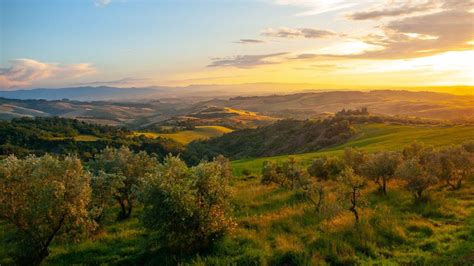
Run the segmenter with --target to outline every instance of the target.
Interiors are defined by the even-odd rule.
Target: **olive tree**
[[[385,196],[387,192],[387,182],[395,177],[396,172],[397,168],[401,161],[401,157],[399,153],[387,151],[382,151],[384,152],[379,152],[369,157],[366,163],[362,166],[362,171],[365,176],[372,180],[377,184]]]
[[[97,175],[93,175],[91,179],[92,197],[90,204],[90,209],[92,216],[96,223],[100,226],[103,219],[105,215],[106,210],[115,203],[116,198],[120,197],[119,190],[122,189],[124,184],[122,179],[112,174],[108,174],[100,170]]]
[[[360,218],[358,210],[360,203],[361,195],[361,191],[365,188],[367,184],[365,179],[361,176],[355,173],[353,169],[349,167],[344,169],[339,177],[339,181],[341,182],[343,191],[342,192],[345,199],[349,201],[349,210],[353,213],[356,223],[358,223]]]
[[[49,253],[48,248],[54,239],[60,237],[67,239],[77,240],[81,234],[88,232],[94,228],[94,222],[89,219],[88,207],[91,192],[89,172],[85,171],[79,159],[67,156],[62,160],[49,155],[41,157],[30,156],[24,159],[20,159],[11,156],[0,162],[0,219],[5,222],[13,234],[13,240],[15,247],[11,250],[19,265],[38,265]]]
[[[310,175],[320,180],[325,180],[334,179],[338,177],[341,172],[345,167],[344,162],[339,159],[340,158],[334,157],[324,157],[313,160],[307,170]]]
[[[232,173],[229,161],[220,157],[211,162],[202,162],[193,168],[188,168],[185,163],[176,157],[167,157],[155,172],[151,173],[146,180],[140,197],[144,205],[142,221],[150,234],[150,244],[157,248],[164,248],[171,252],[182,254],[203,251],[213,242],[235,226],[234,222],[230,215],[230,201],[231,193],[229,183],[232,177]]]
[[[447,185],[454,189],[460,189],[464,180],[470,176],[474,175],[474,155],[461,147],[451,147],[446,149],[439,152],[439,160],[438,164],[434,167],[438,166],[438,176],[440,179],[445,181]]]
[[[416,200],[420,200],[423,196],[423,192],[425,191],[437,183],[438,179],[433,173],[433,168],[430,169],[430,165],[428,162],[424,161],[419,158],[415,157],[416,158],[409,159],[405,161],[398,167],[397,171],[397,175],[405,181],[405,187],[411,192],[412,192]]]
[[[362,173],[362,168],[364,164],[367,160],[367,156],[366,153],[360,150],[353,148],[345,148],[343,158],[346,165],[352,168],[357,175],[361,175]]]
[[[118,149],[108,147],[95,156],[94,160],[91,164],[91,168],[97,176],[102,171],[107,174],[108,174],[107,179],[116,179],[114,180],[120,184],[114,184],[118,188],[117,193],[113,192],[114,198],[120,206],[119,218],[124,219],[130,217],[134,205],[136,201],[136,193],[140,184],[148,173],[152,172],[157,167],[158,163],[156,159],[150,156],[144,151],[137,153],[135,153],[125,146]],[[109,180],[105,182],[116,183]]]

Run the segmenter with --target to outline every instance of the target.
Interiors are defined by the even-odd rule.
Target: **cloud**
[[[0,67],[0,88],[9,88],[27,86],[38,80],[42,80],[51,78],[62,79],[74,78],[89,74],[96,73],[96,69],[90,64],[86,63],[62,65],[51,63],[46,63],[30,59],[15,59],[9,61],[11,66],[7,68]]]
[[[271,2],[278,5],[291,6],[301,7],[307,10],[296,14],[296,16],[311,16],[334,11],[340,10],[352,7],[368,0],[351,1],[347,0],[272,0]]]
[[[335,33],[331,31],[326,30],[322,30],[311,28],[302,28],[294,29],[283,27],[282,27],[278,29],[274,29],[270,28],[263,31],[262,34],[264,36],[284,38],[322,38],[329,37],[335,35]]]
[[[408,3],[404,3],[400,5],[394,5],[392,2],[389,7],[384,7],[371,10],[367,11],[361,11],[352,13],[348,15],[348,18],[355,20],[360,20],[379,19],[387,17],[391,17],[402,16],[412,14],[418,12],[422,12],[431,10],[437,7],[437,2],[433,0],[429,0],[418,4],[413,4],[412,2]]]
[[[241,39],[239,40],[234,42],[234,43],[243,44],[255,44],[264,43],[264,41],[263,40],[255,39]]]
[[[288,54],[284,52],[282,53],[277,53],[258,55],[240,55],[232,57],[226,58],[213,58],[211,64],[206,67],[228,67],[247,68],[251,68],[256,66],[281,63],[278,59],[280,56]]]
[[[104,7],[108,5],[113,1],[109,0],[94,0],[94,2],[95,6],[100,7]]]
[[[294,59],[311,59],[319,57],[331,57],[365,59],[403,59],[425,57],[444,53],[450,51],[459,51],[472,50],[473,46],[470,42],[474,39],[473,23],[474,15],[471,11],[474,7],[474,1],[448,0],[441,1],[437,0],[437,7],[429,12],[407,17],[398,17],[382,25],[376,26],[382,31],[379,33],[356,37],[363,44],[374,47],[374,49],[364,49],[360,51],[352,51],[347,47],[348,53],[341,52],[337,53],[330,51],[326,53],[314,54],[301,54]],[[372,12],[371,17],[376,16]]]
[[[139,78],[127,77],[129,78],[124,78],[116,80],[102,81],[87,82],[81,83],[77,83],[74,85],[85,86],[116,86],[133,85],[133,84],[145,82],[149,80],[148,78]]]

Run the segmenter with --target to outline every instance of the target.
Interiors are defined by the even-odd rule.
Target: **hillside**
[[[191,126],[216,125],[235,129],[254,128],[258,126],[268,125],[277,120],[276,118],[267,116],[260,115],[255,112],[234,109],[226,107],[206,106],[199,106],[197,107],[192,107],[188,109],[184,115],[179,116],[175,116],[169,119],[150,125],[144,126],[144,129],[148,129],[157,131],[161,131],[163,127],[178,127],[176,128]]]
[[[379,123],[373,124],[360,124],[355,126],[356,134],[354,138],[346,143],[316,152],[291,155],[307,165],[315,158],[323,156],[337,156],[341,155],[346,147],[355,147],[368,152],[375,152],[381,150],[400,150],[406,145],[416,141],[437,147],[441,147],[449,145],[458,144],[472,140],[474,135],[474,126],[460,126],[426,125],[399,125]],[[282,161],[287,159],[288,155],[282,156],[267,157],[252,159],[246,159],[233,161],[234,170],[239,174],[244,169],[248,169],[255,173],[260,173],[263,162],[269,160]]]
[[[292,94],[288,95],[257,96],[251,97],[237,97],[226,100],[213,100],[206,103],[218,106],[242,109],[257,112],[264,115],[280,117],[303,118],[301,119],[319,116],[323,116],[328,113],[334,113],[343,109],[357,109],[363,107],[367,107],[372,113],[390,115],[459,121],[474,121],[474,98],[471,94],[463,96],[444,93],[399,91],[381,90],[367,92],[353,91],[342,91]]]
[[[143,132],[141,131],[132,133],[136,136],[144,136],[148,138],[158,138],[158,137],[170,139],[185,145],[193,141],[200,140],[205,140],[210,138],[222,136],[222,135],[233,131],[228,128],[220,126],[197,126],[191,130],[186,130],[180,131],[173,133],[165,133]]]
[[[126,146],[133,150],[138,151],[143,150],[157,155],[161,158],[171,153],[178,154],[183,148],[181,144],[170,139],[166,138],[157,138],[153,139],[139,136],[131,137],[132,132],[124,128],[118,127],[90,124],[83,121],[56,117],[52,118],[46,118],[38,117],[33,119],[29,118],[17,118],[10,121],[0,121],[0,159],[12,154],[14,154],[19,157],[24,157],[30,154],[42,155],[46,153],[50,153],[59,155],[76,154],[84,160],[89,160],[98,152],[107,147],[117,147]]]
[[[166,103],[157,101],[141,103],[127,102],[113,102],[101,101],[87,102],[63,100],[55,100],[51,101],[41,100],[19,100],[0,98],[0,119],[9,119],[19,117],[48,117],[57,116],[67,118],[73,118],[88,122],[109,125],[125,125],[132,124],[137,120],[145,118],[155,121],[165,120],[173,114],[177,114],[179,109],[187,103],[175,104],[177,103]]]
[[[349,121],[337,117],[318,121],[284,120],[276,122],[272,125],[264,126],[253,129],[247,129],[233,132],[220,137],[211,139],[207,141],[195,142],[189,144],[184,157],[188,159],[188,162],[195,163],[199,162],[201,158],[212,158],[220,154],[232,159],[243,158],[267,156],[282,154],[300,153],[304,152],[313,151],[333,145],[343,143],[353,136],[354,131]]]

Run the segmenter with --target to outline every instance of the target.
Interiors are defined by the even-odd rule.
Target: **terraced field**
[[[367,125],[358,125],[357,129],[359,133],[354,139],[342,145],[316,152],[292,155],[304,164],[308,164],[315,158],[322,156],[336,156],[341,154],[346,147],[355,147],[368,152],[374,152],[380,150],[400,150],[406,145],[416,141],[437,147],[462,143],[466,141],[474,139],[474,126],[441,126],[419,125],[399,125],[377,124],[369,124]],[[263,162],[268,160],[281,161],[285,160],[288,155],[262,158],[237,160],[232,163],[236,174],[240,174],[245,168],[254,173],[260,173]]]
[[[164,133],[142,132],[134,132],[135,136],[143,135],[150,138],[156,138],[158,137],[169,138],[183,144],[187,144],[193,141],[207,139],[220,136],[226,133],[232,132],[232,129],[227,128],[222,126],[196,126],[195,130],[189,130],[181,131],[174,133]]]

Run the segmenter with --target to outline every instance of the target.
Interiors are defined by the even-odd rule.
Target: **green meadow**
[[[343,144],[316,152],[291,155],[296,158],[302,163],[307,165],[315,158],[323,156],[340,156],[346,147],[355,147],[368,152],[375,152],[381,150],[400,150],[406,145],[415,141],[437,147],[459,144],[474,139],[474,126],[459,126],[405,125],[377,124],[365,124],[361,125],[356,125],[357,135],[353,140]],[[247,169],[253,173],[260,173],[262,165],[264,161],[273,160],[279,162],[286,160],[288,155],[262,158],[252,158],[233,161],[234,170],[236,174],[241,174],[244,169]]]
[[[226,133],[232,132],[232,130],[228,128],[221,126],[197,126],[192,130],[185,130],[174,133],[165,133],[143,132],[134,132],[134,135],[137,136],[143,135],[149,138],[155,138],[159,137],[168,138],[176,141],[182,144],[187,144],[193,141],[198,140],[203,140],[211,138],[220,136]]]

